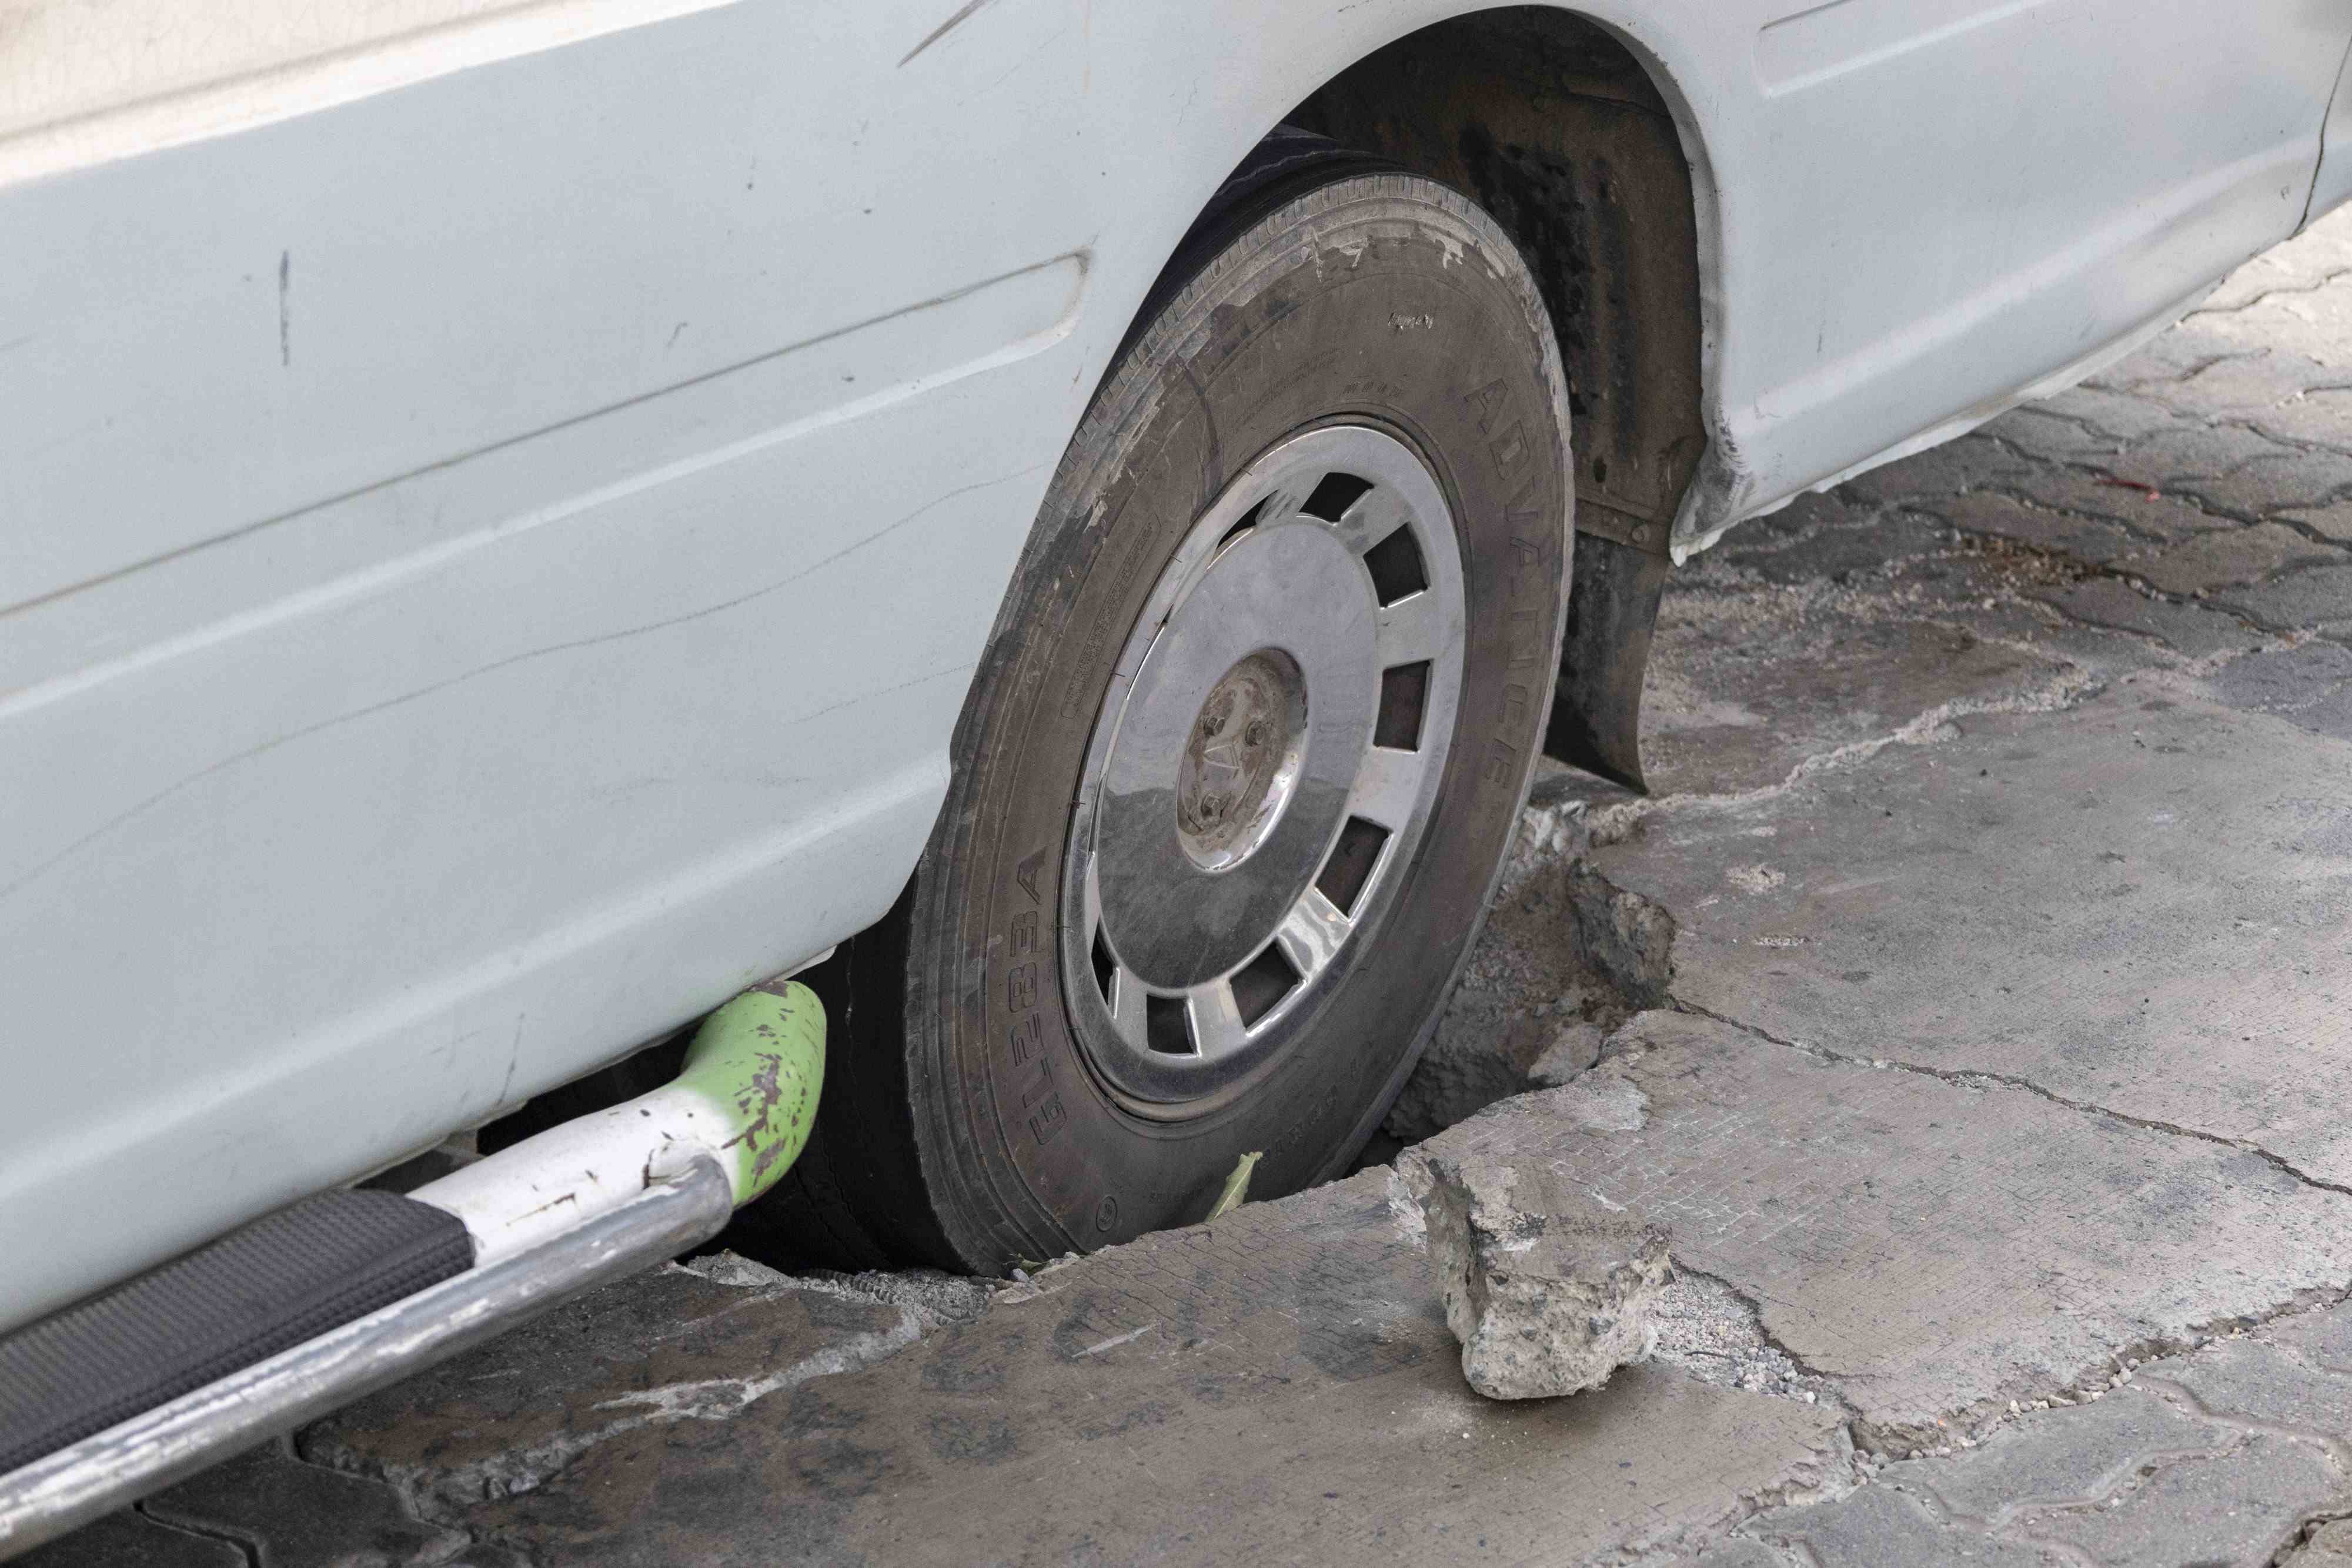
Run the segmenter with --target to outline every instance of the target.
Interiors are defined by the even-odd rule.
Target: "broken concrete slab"
[[[2352,1508],[2344,1434],[2352,1434],[2351,1384],[2322,1373],[2318,1384],[2343,1385],[2315,1399],[2293,1364],[2306,1371],[2352,1348],[2352,1307],[2294,1312],[2249,1333],[2239,1328],[2185,1354],[2119,1363],[2116,1377],[2079,1402],[1991,1413],[1975,1437],[1957,1427],[1934,1456],[1864,1467],[1855,1490],[1809,1505],[1762,1511],[1710,1545],[1732,1562],[1739,1541],[1770,1542],[1818,1562],[1902,1568],[1959,1563],[2254,1563],[2329,1568],[2325,1523]]]
[[[858,1371],[814,1378],[740,1408],[730,1420],[652,1422],[607,1435],[526,1491],[476,1500],[457,1517],[479,1538],[569,1564],[1144,1561],[1171,1563],[1465,1557],[1570,1562],[1671,1540],[1742,1511],[1743,1499],[1820,1487],[1846,1464],[1835,1410],[1721,1388],[1649,1366],[1626,1369],[1602,1389],[1568,1400],[1496,1406],[1466,1388],[1437,1301],[1415,1212],[1378,1170],[1280,1202],[1247,1205],[1213,1225],[1160,1234],[1043,1272],[1032,1284],[1002,1291],[986,1315]],[[407,1407],[429,1412],[452,1458],[596,1422],[610,1392],[574,1380],[559,1343],[515,1336],[487,1348],[493,1357],[425,1374]],[[402,1427],[370,1422],[341,1433],[344,1462],[383,1468],[382,1449],[428,1461]],[[769,1376],[803,1357],[793,1336],[772,1357],[746,1333],[727,1375]],[[747,1304],[712,1326],[722,1333],[766,1310]],[[538,1403],[512,1398],[511,1385],[543,1388]],[[606,1296],[643,1293],[650,1280],[612,1286]],[[615,1321],[640,1309],[604,1306]]]
[[[2151,680],[2122,683],[2053,725],[2000,714],[1965,717],[1937,744],[1889,747],[1854,766],[1815,773],[1784,791],[1729,802],[1667,801],[1643,820],[1641,832],[1594,855],[1611,879],[1676,913],[1676,1000],[1785,1040],[1863,1061],[1889,1060],[1940,1072],[1996,1074],[2116,1114],[2257,1146],[2314,1179],[2352,1186],[2352,1119],[2311,1085],[2352,1081],[2352,748],[2272,717],[2228,709]]]
[[[1812,1506],[1780,1507],[1744,1522],[1718,1549],[1746,1539],[1777,1542],[1821,1562],[1867,1562],[1874,1568],[2011,1560],[2019,1549],[2041,1553],[2029,1561],[2099,1564],[2282,1563],[2290,1568],[2331,1568],[2330,1521],[2352,1511],[2350,1382],[2313,1367],[2352,1349],[2352,1309],[2340,1305],[2286,1314],[2250,1333],[2238,1328],[2184,1354],[2120,1364],[2116,1379],[2073,1405],[1993,1413],[1979,1439],[1956,1429],[1930,1458],[1869,1466],[1856,1490]]]
[[[1559,1087],[1572,1082],[1598,1062],[1606,1031],[1594,1023],[1580,1021],[1560,1025],[1555,1031],[1551,1042],[1530,1066],[1527,1077],[1531,1087]]]
[[[2181,1340],[2215,1318],[2263,1312],[2305,1291],[2343,1285],[2352,1255],[2352,1197],[2310,1187],[2257,1156],[2070,1108],[2027,1092],[1822,1059],[1706,1018],[1653,1011],[1621,1030],[1598,1073],[1633,1083],[1649,1101],[1643,1127],[1606,1134],[1553,1110],[1561,1090],[1529,1093],[1491,1108],[1424,1145],[1428,1157],[1541,1163],[1627,1218],[1663,1225],[1674,1235],[1676,1263],[1723,1281],[1753,1301],[1767,1334],[1801,1367],[1834,1384],[1862,1420],[1861,1439],[1895,1452],[1923,1444],[1953,1412],[2057,1393],[2100,1376],[2118,1347]]]
[[[1409,1149],[1398,1161],[1398,1176],[1423,1214],[1432,1263],[1450,1330],[1460,1343],[1464,1377],[1477,1392],[1500,1401],[1562,1396],[1601,1386],[1619,1367],[1648,1358],[1655,1342],[1650,1310],[1670,1277],[1665,1231],[1593,1198],[1539,1163],[1460,1159]]]

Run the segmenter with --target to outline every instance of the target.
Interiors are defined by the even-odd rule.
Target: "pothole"
[[[1596,1063],[1605,1037],[1636,1012],[1665,1003],[1676,922],[1662,904],[1612,884],[1582,855],[1593,840],[1597,816],[1586,800],[1532,805],[1525,814],[1486,924],[1417,1070],[1402,1091],[1382,1128],[1392,1147],[1423,1140],[1509,1095],[1567,1082]]]

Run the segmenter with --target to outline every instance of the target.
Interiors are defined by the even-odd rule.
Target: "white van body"
[[[1464,0],[869,0],[845,6],[792,0],[0,0],[0,1329],[25,1321],[307,1191],[360,1176],[601,1064],[876,921],[901,890],[943,797],[951,726],[1053,468],[1154,277],[1221,179],[1295,103],[1370,51],[1475,6]],[[1675,525],[1677,548],[2087,373],[2180,315],[2231,268],[2352,192],[2352,124],[2336,92],[2352,5],[2262,0],[1592,0],[1578,9],[1627,43],[1673,109],[1696,194],[1707,451]]]

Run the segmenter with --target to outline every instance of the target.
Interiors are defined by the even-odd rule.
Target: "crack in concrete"
[[[1853,1421],[1847,1427],[1855,1443],[1854,1484],[1836,1494],[1841,1498],[1864,1487],[1885,1484],[1910,1500],[1939,1527],[2030,1547],[2082,1568],[2103,1568],[2083,1549],[2037,1530],[2053,1515],[2077,1515],[2110,1507],[2180,1464],[2225,1457],[2253,1437],[2265,1437],[2315,1446],[2341,1471],[2352,1472],[2352,1447],[2336,1434],[2287,1423],[2268,1421],[2214,1406],[2164,1373],[2161,1363],[2197,1349],[2192,1343],[2169,1350],[2135,1375],[2126,1365],[2111,1385],[2077,1401],[2059,1400],[2027,1413],[2011,1407],[2010,1425],[2021,1425],[2053,1409],[2092,1402],[2129,1385],[2136,1386],[2232,1437],[2221,1447],[2158,1445],[2130,1452],[2102,1471],[2089,1489],[2071,1496],[2031,1495],[2004,1500],[1989,1514],[1976,1514],[1953,1504],[1935,1480],[1937,1467],[1956,1458],[1948,1447],[1897,1461],[1918,1469],[1891,1475],[1887,1460],[1864,1445],[1872,1435],[1867,1422]],[[2326,1509],[2299,1518],[2276,1563],[2321,1526],[2352,1514]],[[1815,1560],[1802,1538],[1748,1536],[1776,1549]],[[2320,1377],[2338,1375],[2313,1364],[2292,1347],[2265,1341],[2269,1348]],[[1757,1516],[1758,1510],[1716,1528],[1715,1539],[1738,1532]],[[1811,1506],[1837,1498],[1790,1497],[1770,1506]],[[1966,1448],[1979,1447],[1990,1427],[1979,1438],[1961,1437]]]
[[[1675,997],[1675,1009],[1706,1018],[1815,1059],[1851,1066],[1906,1072],[1964,1088],[1999,1087],[2022,1092],[2077,1113],[2106,1118],[2138,1129],[2197,1140],[2256,1156],[2305,1186],[2352,1197],[2352,1186],[2321,1177],[2252,1141],[2157,1119],[2137,1116],[2085,1101],[2074,1099],[2020,1076],[1975,1069],[1939,1069],[1893,1059],[1865,1058],[1776,1036],[1754,1025]]]

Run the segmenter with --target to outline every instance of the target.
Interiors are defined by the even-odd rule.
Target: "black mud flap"
[[[1594,533],[1578,532],[1561,662],[1544,744],[1546,754],[1646,795],[1639,747],[1641,702],[1651,643],[1669,563],[1665,557]]]

